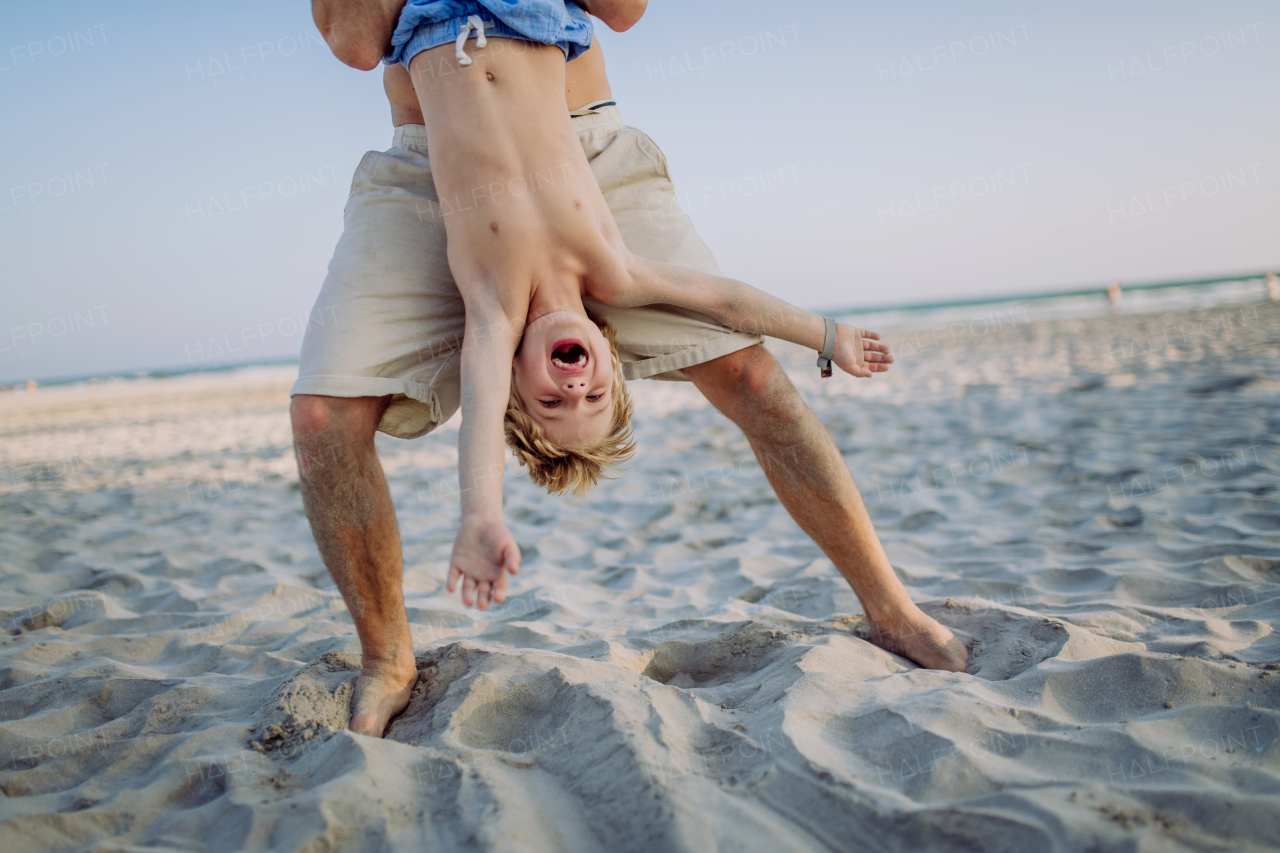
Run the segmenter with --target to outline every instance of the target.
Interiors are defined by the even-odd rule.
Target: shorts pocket
[[[657,144],[645,133],[637,128],[627,128],[634,134],[637,147],[643,153],[654,163],[655,173],[670,182],[671,178],[667,158]]]
[[[344,216],[352,198],[356,193],[356,188],[361,182],[362,174],[370,160],[371,156],[379,152],[371,151],[366,151],[353,174],[349,188],[347,203],[344,206]]]

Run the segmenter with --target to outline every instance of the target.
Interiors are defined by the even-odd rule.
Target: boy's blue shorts
[[[469,16],[476,15],[493,26],[485,26],[484,36],[516,39],[557,46],[564,51],[567,61],[574,59],[590,47],[593,33],[592,23],[587,13],[570,0],[408,0],[401,14],[388,52],[382,61],[387,65],[401,63],[407,68],[413,56],[422,51],[442,45],[455,43]]]

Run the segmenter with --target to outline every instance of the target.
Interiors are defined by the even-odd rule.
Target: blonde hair
[[[549,441],[543,429],[528,413],[518,395],[513,380],[508,406],[504,420],[506,442],[521,465],[527,467],[531,480],[552,494],[559,494],[569,490],[578,495],[584,494],[609,472],[614,471],[633,454],[636,446],[631,425],[633,405],[628,393],[616,344],[616,329],[588,310],[587,315],[600,329],[609,344],[613,364],[612,397],[612,414],[606,433],[595,441],[570,447],[559,447]]]

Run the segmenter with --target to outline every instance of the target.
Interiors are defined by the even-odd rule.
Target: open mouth
[[[580,373],[586,370],[589,365],[590,358],[588,352],[581,343],[576,341],[567,340],[556,343],[552,350],[551,357],[552,366],[562,373]]]

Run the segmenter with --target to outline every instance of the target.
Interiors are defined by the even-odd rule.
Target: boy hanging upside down
[[[584,11],[562,0],[528,0],[503,4],[500,18],[472,0],[409,0],[393,36],[391,60],[408,65],[422,108],[439,198],[474,202],[471,214],[445,217],[449,263],[467,310],[461,366],[463,424],[460,431],[459,461],[463,508],[449,571],[449,591],[461,580],[464,603],[505,600],[507,575],[519,569],[520,551],[502,518],[503,435],[537,482],[555,491],[585,491],[608,469],[631,454],[630,407],[616,352],[583,303],[584,296],[618,308],[663,303],[698,311],[738,330],[781,338],[820,351],[827,343],[827,321],[740,282],[640,258],[626,248],[564,109],[565,64],[591,45],[591,22]],[[877,335],[840,324],[835,330],[833,361],[849,374],[867,377],[893,360]]]

